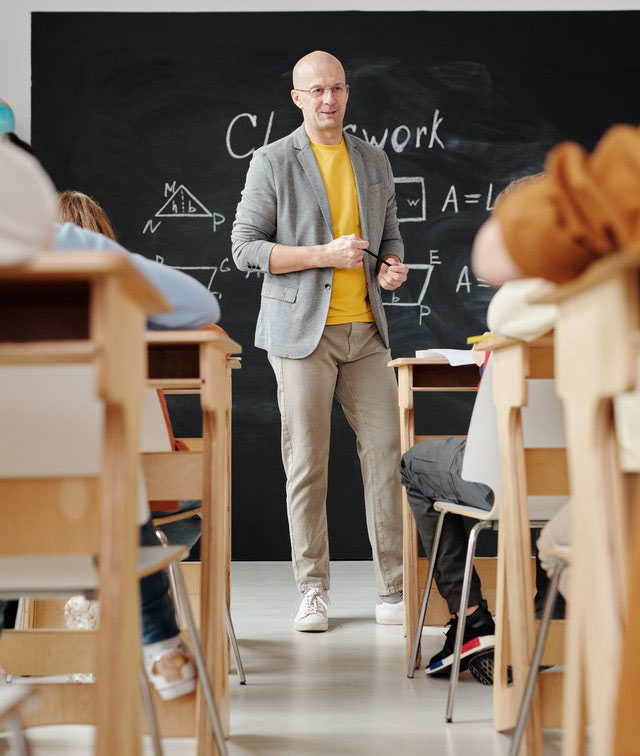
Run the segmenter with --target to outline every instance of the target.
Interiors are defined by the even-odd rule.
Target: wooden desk
[[[389,362],[389,366],[397,368],[401,435],[401,454],[405,453],[416,443],[429,437],[415,435],[414,412],[414,392],[476,391],[479,380],[479,372],[476,365],[452,367],[443,357],[429,357],[427,358],[400,358]],[[420,612],[420,597],[418,555],[418,537],[417,528],[407,498],[406,491],[403,486],[402,492],[403,506],[403,584],[407,662],[410,657],[413,638],[413,632]],[[430,608],[427,619],[428,622],[438,621]],[[429,604],[434,605],[435,591]],[[441,625],[445,624],[449,617],[448,613]]]
[[[230,469],[231,397],[230,369],[238,360],[231,361],[226,355],[241,352],[241,347],[229,338],[215,331],[200,330],[196,331],[156,331],[147,333],[149,372],[148,386],[164,389],[168,393],[199,392],[203,416],[203,456],[202,515],[200,604],[201,612],[200,628],[202,644],[224,733],[228,737],[229,727],[228,674],[229,666],[224,604],[227,600],[230,553],[230,502],[231,492]],[[168,480],[162,476],[162,467],[176,458],[184,460],[186,455],[199,456],[199,451],[144,455],[153,458],[152,464],[157,471],[157,488],[149,487],[149,498],[187,498],[180,490],[170,491]],[[202,700],[198,708],[198,753],[202,756],[218,753]],[[146,472],[148,462],[143,460]]]
[[[95,364],[98,378],[96,392],[105,406],[103,466],[99,491],[99,519],[93,521],[94,543],[98,543],[101,620],[97,638],[95,701],[92,686],[72,686],[81,691],[85,707],[97,725],[95,752],[101,756],[136,756],[141,750],[139,704],[140,615],[136,580],[138,432],[139,418],[143,398],[146,357],[144,345],[145,312],[167,312],[168,303],[124,256],[106,252],[76,253],[41,253],[20,267],[0,267],[0,365]],[[38,709],[26,712],[26,726],[47,717],[64,699],[64,685],[46,685],[40,693]],[[81,498],[92,499],[96,489],[93,478],[75,483],[71,515]],[[5,516],[12,501],[11,492],[24,482],[6,478],[0,481],[0,498]],[[74,515],[60,520],[61,533],[50,533],[51,545],[68,536],[77,525]],[[50,489],[57,486],[61,498],[66,478],[45,480]],[[35,522],[42,499],[30,502]],[[33,533],[14,533],[15,540],[33,537]],[[23,485],[41,486],[41,480],[28,480]],[[76,551],[81,545],[79,532]]]

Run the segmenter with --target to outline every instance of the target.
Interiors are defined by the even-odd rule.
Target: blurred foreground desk
[[[37,537],[43,504],[60,509],[56,524],[49,523],[45,538],[52,552],[61,543],[73,554],[90,550],[99,555],[100,626],[97,635],[95,670],[97,681],[95,685],[41,685],[36,706],[25,714],[25,725],[68,721],[73,702],[80,703],[84,718],[72,720],[96,722],[95,752],[101,756],[135,756],[141,752],[139,704],[139,669],[140,639],[138,591],[136,586],[138,429],[144,389],[145,366],[144,333],[146,312],[165,312],[170,308],[162,296],[123,255],[105,252],[41,253],[19,267],[0,267],[0,366],[35,366],[86,365],[95,368],[95,396],[104,403],[102,467],[99,476],[19,478],[14,474],[3,476],[0,498],[5,519],[10,522],[12,504],[31,509],[33,526],[30,531],[7,531],[12,542],[5,541],[5,553],[25,553]],[[33,441],[33,455],[37,457],[38,434]],[[68,429],[60,428],[61,444]],[[61,661],[56,654],[50,654],[52,663]],[[26,492],[18,500],[16,490]],[[74,549],[68,542],[75,537]]]
[[[426,358],[399,358],[390,362],[388,366],[397,368],[401,434],[401,453],[403,454],[416,443],[435,436],[425,436],[415,435],[414,414],[414,392],[425,392],[476,391],[480,379],[478,367],[475,365],[451,366],[444,357],[428,357]],[[403,486],[403,585],[405,612],[405,628],[415,628],[420,608],[418,550],[418,537],[417,528],[407,500],[406,491]],[[440,607],[441,614],[443,599],[433,591],[427,622],[433,624],[435,618],[438,623],[445,624],[449,617],[436,619],[432,607]],[[410,630],[406,635],[407,662],[410,658],[412,639]]]

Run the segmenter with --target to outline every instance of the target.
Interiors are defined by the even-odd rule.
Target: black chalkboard
[[[326,13],[34,13],[32,17],[32,142],[59,189],[80,189],[94,196],[109,212],[121,242],[130,249],[186,269],[220,295],[224,326],[244,347],[243,370],[234,376],[233,453],[234,558],[243,559],[287,559],[289,554],[274,379],[264,353],[252,347],[261,280],[237,271],[230,257],[230,230],[252,149],[285,135],[299,124],[299,113],[290,100],[290,70],[297,59],[312,49],[327,49],[343,60],[352,90],[345,123],[356,135],[378,143],[388,152],[396,178],[401,229],[411,270],[408,283],[394,297],[386,296],[393,355],[402,357],[429,346],[463,347],[466,335],[482,332],[491,289],[481,287],[468,270],[470,244],[499,191],[514,178],[540,170],[546,151],[559,140],[575,139],[589,148],[612,122],[636,122],[640,113],[638,12],[406,12],[402,13],[334,12]],[[370,555],[365,532],[359,466],[350,429],[335,408],[329,505],[332,558],[364,558]],[[472,397],[458,394],[432,400],[418,412],[423,433],[464,432]],[[197,402],[182,401],[176,435],[197,434]]]

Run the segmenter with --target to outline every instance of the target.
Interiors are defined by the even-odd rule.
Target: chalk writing
[[[237,124],[243,119],[247,119],[251,125],[252,128],[256,129],[258,125],[258,119],[257,115],[249,113],[241,113],[233,118],[227,129],[226,136],[226,147],[229,154],[232,158],[239,159],[243,159],[248,157],[255,151],[255,147],[253,147],[243,154],[239,154],[234,151],[231,146],[232,132]],[[268,121],[263,142],[261,143],[264,145],[268,144],[274,118],[274,111],[271,111]]]
[[[425,182],[423,177],[395,177],[394,181],[396,185],[396,191],[397,213],[399,222],[420,222],[426,220],[426,195]]]
[[[457,284],[455,290],[457,294],[461,289],[465,290],[467,294],[471,293],[472,284],[469,272],[469,266],[465,264],[462,268],[458,277]],[[476,287],[483,288],[491,288],[489,284],[483,279],[477,279]]]
[[[211,287],[214,279],[217,273],[226,273],[231,270],[229,258],[225,257],[218,266],[185,266],[173,265],[167,266],[177,270],[188,271],[205,271],[209,279],[208,280],[207,287],[210,292],[216,295],[219,299],[223,298],[221,292],[212,291]],[[164,258],[156,254],[155,261],[166,265]],[[209,272],[211,272],[211,276],[208,276]]]
[[[371,130],[354,123],[345,124],[343,129],[359,136],[369,143],[384,149],[388,143],[393,151],[399,154],[412,145],[418,150],[425,147],[430,150],[435,148],[446,149],[444,141],[438,133],[444,119],[439,110],[435,109],[430,126],[422,124],[414,127],[402,123],[393,128],[384,127],[383,131],[375,133]],[[250,157],[257,147],[268,144],[274,124],[275,111],[271,111],[268,117],[260,122],[257,114],[246,112],[235,115],[228,124],[225,137],[226,148],[230,157],[240,160]],[[250,140],[253,134],[256,138],[256,144],[242,153],[236,145],[240,142],[246,142],[248,136]],[[264,137],[260,130],[265,120]]]
[[[460,209],[459,195],[455,185],[451,184],[441,209],[442,214],[452,208],[454,213],[458,213]],[[462,203],[469,205],[475,205],[480,203],[483,196],[482,193],[467,193],[462,195]],[[493,209],[492,203],[493,199],[493,183],[490,183],[487,191],[485,207],[488,212]]]
[[[421,306],[428,289],[432,274],[435,266],[432,264],[408,264],[409,273],[413,270],[425,271],[425,276],[417,301],[413,302],[403,302],[400,295],[401,289],[397,292],[391,292],[391,301],[383,301],[384,306],[419,307]]]
[[[212,217],[211,213],[182,183],[173,193],[162,207],[155,213],[155,217],[175,218],[178,217]]]
[[[171,195],[155,214],[155,218],[210,218],[212,222],[212,229],[215,234],[220,225],[225,224],[225,216],[218,212],[212,212],[188,189],[182,184],[176,187],[176,181],[171,183],[165,182],[164,196]],[[152,235],[156,232],[162,221],[158,221],[154,226],[153,219],[149,219],[143,229],[143,235],[149,231]]]

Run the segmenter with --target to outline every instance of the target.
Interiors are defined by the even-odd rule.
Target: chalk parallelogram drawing
[[[426,220],[426,195],[425,182],[423,177],[396,177],[394,181],[396,185],[396,192],[397,214],[399,222],[421,222]]]
[[[430,281],[435,265],[433,264],[408,264],[409,271],[416,270],[425,271],[425,277],[417,301],[413,302],[405,302],[399,301],[399,296],[395,292],[391,292],[392,298],[390,301],[383,301],[384,306],[418,307],[422,306],[429,286]]]
[[[193,272],[194,271],[205,271],[204,279],[208,278],[207,288],[210,292],[215,293],[212,289],[212,285],[215,277],[218,272],[225,273],[229,271],[228,259],[226,257],[219,266],[187,266],[171,265],[167,266],[177,270]],[[165,264],[164,258],[156,254],[155,261],[162,264]],[[200,278],[197,274],[195,278]]]

